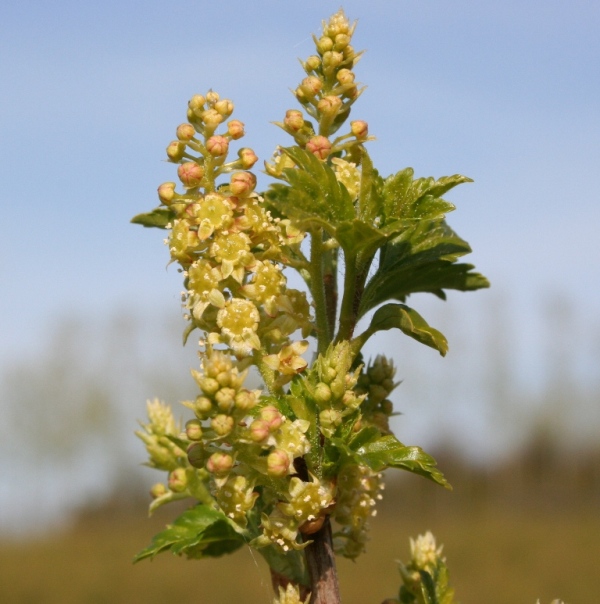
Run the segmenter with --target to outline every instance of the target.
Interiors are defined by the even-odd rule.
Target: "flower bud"
[[[160,200],[163,204],[168,206],[172,202],[175,195],[175,191],[176,183],[172,182],[167,182],[162,184],[158,188],[158,196]]]
[[[221,452],[216,452],[211,455],[206,463],[206,467],[208,471],[218,476],[226,474],[230,471],[233,466],[233,459],[231,455]]]
[[[256,186],[257,181],[255,176],[250,172],[234,172],[230,178],[230,190],[232,195],[244,197],[251,193]]]
[[[182,182],[186,188],[194,188],[200,186],[202,179],[204,176],[204,167],[195,162],[185,162],[178,167],[178,175]]]
[[[243,411],[247,411],[252,409],[256,405],[257,399],[256,393],[246,390],[242,390],[236,395],[235,400],[235,407]]]
[[[349,69],[344,68],[337,71],[336,78],[339,83],[343,85],[352,85],[355,79],[355,74]]]
[[[283,416],[275,406],[269,405],[260,410],[260,418],[267,422],[271,431],[273,431],[280,427],[283,422]]]
[[[303,79],[299,87],[299,88],[306,98],[311,99],[315,97],[319,93],[322,88],[322,82],[318,77],[314,76],[309,76]]]
[[[344,61],[344,57],[342,53],[334,51],[329,51],[324,54],[323,59],[323,64],[324,68],[334,69],[340,65]]]
[[[220,385],[216,379],[207,377],[203,377],[198,380],[199,386],[204,393],[209,396],[213,395],[220,389]]]
[[[202,438],[202,425],[197,419],[193,419],[186,422],[185,429],[186,435],[189,440],[196,441],[200,441]]]
[[[382,412],[389,416],[393,413],[393,403],[388,399],[386,399],[381,402],[381,408]]]
[[[261,419],[256,419],[250,426],[250,437],[254,442],[258,443],[262,442],[267,439],[270,433],[269,426],[268,422]]]
[[[284,124],[287,129],[292,132],[297,132],[304,127],[304,117],[301,111],[295,110],[288,110],[284,119]]]
[[[350,36],[344,33],[341,33],[335,36],[334,45],[334,49],[338,51],[342,51],[350,44],[351,38]]]
[[[237,120],[232,120],[227,123],[228,129],[228,133],[234,141],[244,136],[245,132],[244,131],[244,125],[241,121]]]
[[[307,72],[317,70],[321,64],[321,60],[319,56],[313,55],[309,57],[308,57],[304,64],[303,63],[304,68]]]
[[[253,167],[258,160],[258,158],[252,149],[248,148],[243,148],[238,151],[238,155],[241,160],[243,168],[247,170]]]
[[[187,448],[187,454],[188,460],[191,465],[196,468],[203,468],[205,460],[206,454],[203,445],[200,443],[194,443]]]
[[[341,8],[338,12],[331,16],[328,22],[324,28],[324,33],[333,38],[340,34],[350,34],[351,32],[350,24],[342,9]]]
[[[229,117],[233,112],[234,106],[231,100],[227,99],[222,99],[224,100],[220,100],[214,104],[214,109],[221,115],[225,117]]]
[[[167,489],[165,485],[162,483],[156,483],[151,487],[150,491],[150,495],[151,495],[153,499],[156,499],[167,493]]]
[[[196,414],[202,417],[206,416],[211,412],[212,408],[212,403],[210,399],[206,397],[202,396],[198,396],[194,403],[194,410]]]
[[[318,40],[317,44],[317,48],[318,52],[322,55],[327,51],[331,51],[334,45],[334,41],[329,36],[323,36]]]
[[[322,382],[319,382],[315,389],[315,399],[318,404],[321,405],[328,403],[332,399],[332,394],[331,390],[328,385]]]
[[[327,116],[336,116],[342,106],[342,102],[340,98],[336,96],[330,95],[321,99],[318,104],[317,107],[320,112]]]
[[[313,137],[307,142],[306,146],[306,150],[314,154],[318,159],[324,160],[328,157],[331,151],[332,145],[330,141],[324,136],[319,135]]]
[[[235,400],[235,396],[236,392],[233,388],[221,388],[215,395],[215,399],[220,410],[227,413],[233,408]]]
[[[211,426],[215,433],[219,436],[225,436],[229,434],[233,429],[234,425],[234,420],[231,416],[223,414],[219,414],[211,420]]]
[[[368,133],[368,125],[366,121],[360,120],[355,120],[350,122],[351,131],[354,136],[359,140],[366,140]]]
[[[276,477],[282,477],[286,475],[290,466],[290,462],[288,454],[284,451],[279,449],[276,449],[267,456],[267,471],[269,475]]]
[[[208,128],[212,131],[217,128],[218,125],[222,123],[224,119],[223,116],[213,109],[209,109],[202,113],[202,120],[207,128]]]
[[[206,143],[206,147],[208,151],[212,156],[217,157],[221,157],[227,155],[229,143],[228,139],[223,136],[219,135],[214,135],[208,139]]]
[[[204,111],[204,105],[206,101],[205,97],[201,95],[195,95],[189,100],[188,107],[193,113],[196,117],[200,117]]]
[[[219,101],[220,97],[218,93],[211,90],[207,93],[206,98],[206,100],[209,105],[213,105],[213,106]]]
[[[196,133],[195,128],[191,124],[187,123],[182,123],[184,124],[179,125],[176,131],[176,134],[179,140],[185,142],[190,140],[194,137]]]
[[[182,492],[186,489],[187,485],[187,479],[186,472],[184,468],[177,468],[170,472],[168,479],[168,485],[171,491],[178,493]]]
[[[180,141],[172,141],[166,149],[167,156],[171,161],[176,162],[180,161],[183,157],[184,152],[186,147],[185,144]]]

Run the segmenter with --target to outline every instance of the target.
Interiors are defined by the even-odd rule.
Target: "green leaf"
[[[175,213],[168,208],[158,207],[150,212],[136,215],[131,219],[131,223],[144,225],[144,227],[166,228],[166,225],[175,218]]]
[[[416,446],[405,446],[392,435],[385,435],[378,439],[368,443],[358,449],[356,453],[361,462],[366,464],[375,471],[381,471],[389,467],[403,469],[425,477],[447,488],[451,487],[435,464],[435,459]]]
[[[463,240],[443,221],[425,220],[416,223],[411,227],[389,241],[382,248],[378,269],[367,284],[360,305],[359,316],[383,302],[392,299],[403,301],[411,294],[419,292],[430,292],[445,300],[444,289],[468,291],[489,287],[489,282],[480,274],[472,272],[473,266],[469,264],[455,264],[456,260],[471,251],[470,246]]]
[[[386,223],[394,219],[415,219],[420,220],[442,218],[446,213],[455,209],[454,205],[442,199],[442,195],[457,185],[473,181],[469,178],[461,175],[446,176],[436,180],[430,177],[413,180],[414,172],[411,168],[407,168],[387,178],[384,183],[382,192],[384,200]]]
[[[413,309],[403,304],[397,304],[389,303],[376,310],[366,334],[370,335],[379,331],[397,328],[410,337],[421,343],[431,347],[438,351],[443,357],[447,353],[448,345],[446,338],[441,332],[429,326],[425,319]]]
[[[373,166],[372,161],[366,150],[363,149],[361,160],[362,171],[361,172],[361,182],[358,207],[358,218],[368,224],[372,224],[376,222],[380,222],[383,214],[384,206],[383,188],[384,182],[377,171]]]
[[[201,504],[186,511],[178,517],[172,525],[168,525],[166,529],[154,536],[151,544],[135,556],[134,563],[146,558],[154,558],[157,554],[168,550],[177,555],[185,555],[189,558],[217,557],[234,551],[243,545],[245,541],[241,535],[235,531],[223,513],[205,505]]]
[[[325,226],[333,237],[336,225],[344,221],[352,221],[355,217],[354,206],[347,190],[337,179],[332,168],[318,159],[312,154],[298,147],[282,149],[297,165],[299,169],[286,169],[284,173],[289,186],[282,184],[272,184],[265,198],[277,211],[293,220],[304,228],[312,225]]]

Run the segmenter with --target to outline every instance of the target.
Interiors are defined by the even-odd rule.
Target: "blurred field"
[[[399,581],[395,560],[408,558],[408,537],[430,529],[444,546],[453,584],[461,604],[534,604],[539,597],[544,604],[559,596],[570,604],[594,604],[600,601],[600,517],[597,497],[552,496],[542,488],[537,494],[502,496],[501,490],[492,495],[482,480],[468,482],[457,476],[458,483],[453,494],[411,477],[389,487],[378,515],[374,520],[369,552],[355,564],[342,559],[339,568],[344,604],[378,603],[397,592]],[[220,560],[186,561],[164,553],[152,561],[131,565],[132,555],[147,544],[151,536],[173,517],[174,510],[166,508],[148,521],[143,510],[112,506],[82,515],[76,524],[64,532],[29,542],[0,544],[0,603],[56,603],[188,603],[225,604],[241,602],[271,604],[269,572],[260,557],[246,549]],[[556,493],[565,495],[564,485],[556,484]]]

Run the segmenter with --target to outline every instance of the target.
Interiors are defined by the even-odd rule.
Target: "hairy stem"
[[[311,291],[315,308],[318,343],[318,353],[324,353],[328,346],[330,341],[330,330],[325,293],[325,287],[323,271],[323,231],[319,228],[311,232],[311,253],[310,262],[311,284]]]

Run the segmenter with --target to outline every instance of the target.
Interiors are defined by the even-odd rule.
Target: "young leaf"
[[[444,357],[448,349],[448,344],[444,335],[437,330],[429,326],[425,319],[413,309],[403,304],[398,304],[388,303],[377,310],[372,319],[370,326],[363,336],[358,337],[362,339],[361,346],[366,341],[365,334],[368,337],[378,331],[387,330],[394,328],[398,328],[405,334],[421,343],[431,347],[440,352]]]
[[[134,563],[146,558],[153,558],[159,553],[169,550],[178,555],[186,554],[189,558],[215,557],[234,551],[243,545],[244,541],[243,537],[234,530],[223,513],[205,505],[201,504],[186,511],[178,517],[172,525],[168,525],[166,529],[154,536],[151,544],[135,556]]]
[[[367,284],[360,305],[359,316],[383,302],[392,299],[403,301],[412,293],[429,292],[445,299],[444,289],[468,291],[489,287],[489,282],[480,274],[471,272],[474,266],[467,264],[455,264],[457,259],[471,251],[469,245],[463,240],[443,221],[426,220],[419,222],[385,244],[382,249],[378,269]]]
[[[175,213],[167,208],[159,207],[147,213],[138,214],[131,219],[131,223],[140,224],[145,227],[151,228],[152,227],[165,229],[168,223],[172,221],[175,217]]]
[[[359,448],[356,453],[360,460],[376,471],[380,471],[388,467],[403,469],[425,477],[449,489],[451,487],[439,469],[437,469],[435,459],[416,446],[405,446],[392,435],[386,435]]]

